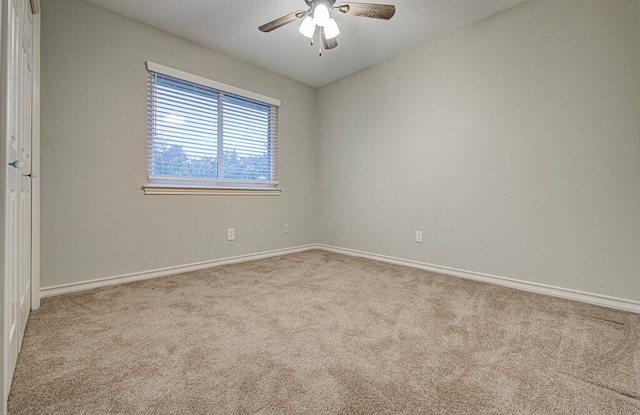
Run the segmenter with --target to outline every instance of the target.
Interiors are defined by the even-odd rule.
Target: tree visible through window
[[[149,138],[149,181],[190,182],[218,185],[277,185],[277,106],[224,91],[219,89],[159,73],[149,70],[148,118]]]

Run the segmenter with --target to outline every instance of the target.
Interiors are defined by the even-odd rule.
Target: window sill
[[[198,186],[180,185],[158,184],[147,184],[142,187],[145,195],[216,195],[239,196],[279,196],[281,193],[281,189],[270,187],[237,187],[215,186]]]

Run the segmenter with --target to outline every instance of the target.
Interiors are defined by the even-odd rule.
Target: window
[[[145,194],[279,194],[278,184],[277,127],[279,101],[147,61],[148,81],[148,183],[144,188]]]

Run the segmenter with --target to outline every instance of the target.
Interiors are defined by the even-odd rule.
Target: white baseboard
[[[128,274],[74,283],[41,288],[40,293],[40,297],[47,297],[71,293],[109,286],[184,273],[225,265],[251,261],[285,255],[317,249],[315,244],[308,245],[256,253],[190,264]]]
[[[420,262],[343,248],[319,244],[318,249],[345,255],[361,257],[384,262],[412,267],[443,274],[469,279],[481,281],[526,291],[568,299],[636,313],[640,313],[640,302],[563,288],[480,273]]]
[[[42,288],[40,292],[41,297],[46,297],[71,293],[102,287],[173,275],[188,272],[219,266],[256,260],[318,249],[345,255],[361,257],[383,262],[412,267],[447,275],[486,282],[526,291],[568,299],[636,313],[640,313],[640,302],[541,284],[437,265],[372,253],[320,244],[312,244],[303,246],[276,250],[184,265],[86,281]]]

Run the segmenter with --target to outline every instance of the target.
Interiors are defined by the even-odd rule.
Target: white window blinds
[[[279,101],[266,97],[148,62],[148,170],[150,183],[170,183],[209,186],[230,186],[277,187],[278,169],[277,134]]]

